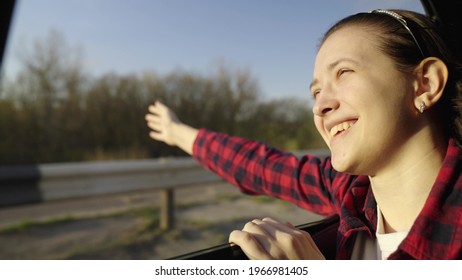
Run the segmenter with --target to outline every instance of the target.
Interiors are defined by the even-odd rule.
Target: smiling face
[[[379,49],[379,41],[370,30],[353,25],[337,30],[326,39],[320,49],[316,58],[311,91],[315,99],[313,109],[316,127],[331,151],[333,165],[336,170],[361,175],[374,175],[394,158],[399,157],[402,148],[407,139],[414,133],[418,117],[413,102],[413,84],[409,82],[411,78],[398,71],[391,59]]]

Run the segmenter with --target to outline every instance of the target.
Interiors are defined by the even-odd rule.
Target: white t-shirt
[[[357,237],[355,241],[352,257],[353,260],[384,260],[388,259],[389,255],[395,251],[399,245],[404,239],[407,236],[408,232],[384,233],[384,223],[382,214],[379,207],[377,205],[377,212],[378,218],[377,223],[376,240],[370,239],[367,233],[363,232],[359,232]]]
[[[389,255],[395,251],[399,245],[409,233],[408,231],[388,233],[385,233],[384,229],[384,225],[383,216],[378,205],[377,206],[378,219],[376,235],[378,243],[379,249],[381,252],[381,259],[388,259]]]

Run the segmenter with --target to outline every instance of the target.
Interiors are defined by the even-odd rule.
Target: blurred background
[[[186,155],[178,149],[150,140],[144,118],[149,104],[159,99],[171,107],[185,123],[262,141],[281,149],[292,151],[316,150],[326,148],[313,125],[309,89],[316,50],[320,39],[329,26],[349,14],[380,8],[400,8],[424,12],[419,0],[328,0],[322,1],[226,0],[110,0],[17,0],[15,7],[0,77],[0,220],[0,259],[90,258],[162,259],[225,242],[229,232],[254,218],[268,215],[291,221],[295,224],[319,218],[293,206],[272,199],[244,197],[219,179],[199,180],[202,172],[176,183],[189,188],[177,189],[163,177],[187,176],[174,160],[163,163],[170,173],[154,176],[153,167],[158,168],[160,159],[183,159]],[[176,222],[164,228],[160,227],[162,206],[165,200],[174,205]],[[144,183],[133,183],[142,176],[139,168],[151,174],[152,186],[157,181],[161,187],[151,189]],[[102,188],[95,175],[116,178]],[[162,196],[158,190],[167,187],[176,190]],[[67,195],[60,194],[60,184],[70,190]],[[55,182],[66,173],[69,181]],[[90,178],[79,182],[75,177]]]

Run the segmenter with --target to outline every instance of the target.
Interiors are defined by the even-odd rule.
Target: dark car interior
[[[5,50],[7,42],[10,26],[12,21],[15,4],[15,0],[3,0],[0,4],[0,68],[2,65],[3,57]]]
[[[454,50],[458,50],[459,59],[462,55],[462,18],[459,13],[460,9],[458,8],[460,3],[458,1],[444,0],[421,0],[421,2],[425,11],[428,16],[445,30],[446,30],[446,40],[452,45]]]
[[[448,0],[420,0],[421,3],[427,15],[446,30],[447,41],[457,49],[459,58],[462,58],[462,18],[458,13],[458,1]],[[311,234],[314,240],[327,259],[335,259],[335,246],[336,232],[338,225],[338,217],[334,216],[320,221],[307,224],[298,227]],[[240,250],[238,246],[231,246],[227,244],[217,246],[179,256],[173,259],[246,259],[245,254]],[[3,57],[8,40],[8,35],[14,15],[14,11],[16,0],[2,0],[0,3],[0,70],[2,65]]]

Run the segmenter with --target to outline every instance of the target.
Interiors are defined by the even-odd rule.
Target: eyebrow
[[[333,62],[328,65],[327,70],[329,71],[336,67],[339,64],[343,62],[348,62],[352,63],[356,65],[359,65],[359,62],[353,59],[349,58],[341,58]],[[310,84],[310,91],[317,83],[318,85],[319,81],[318,79],[314,79]]]

